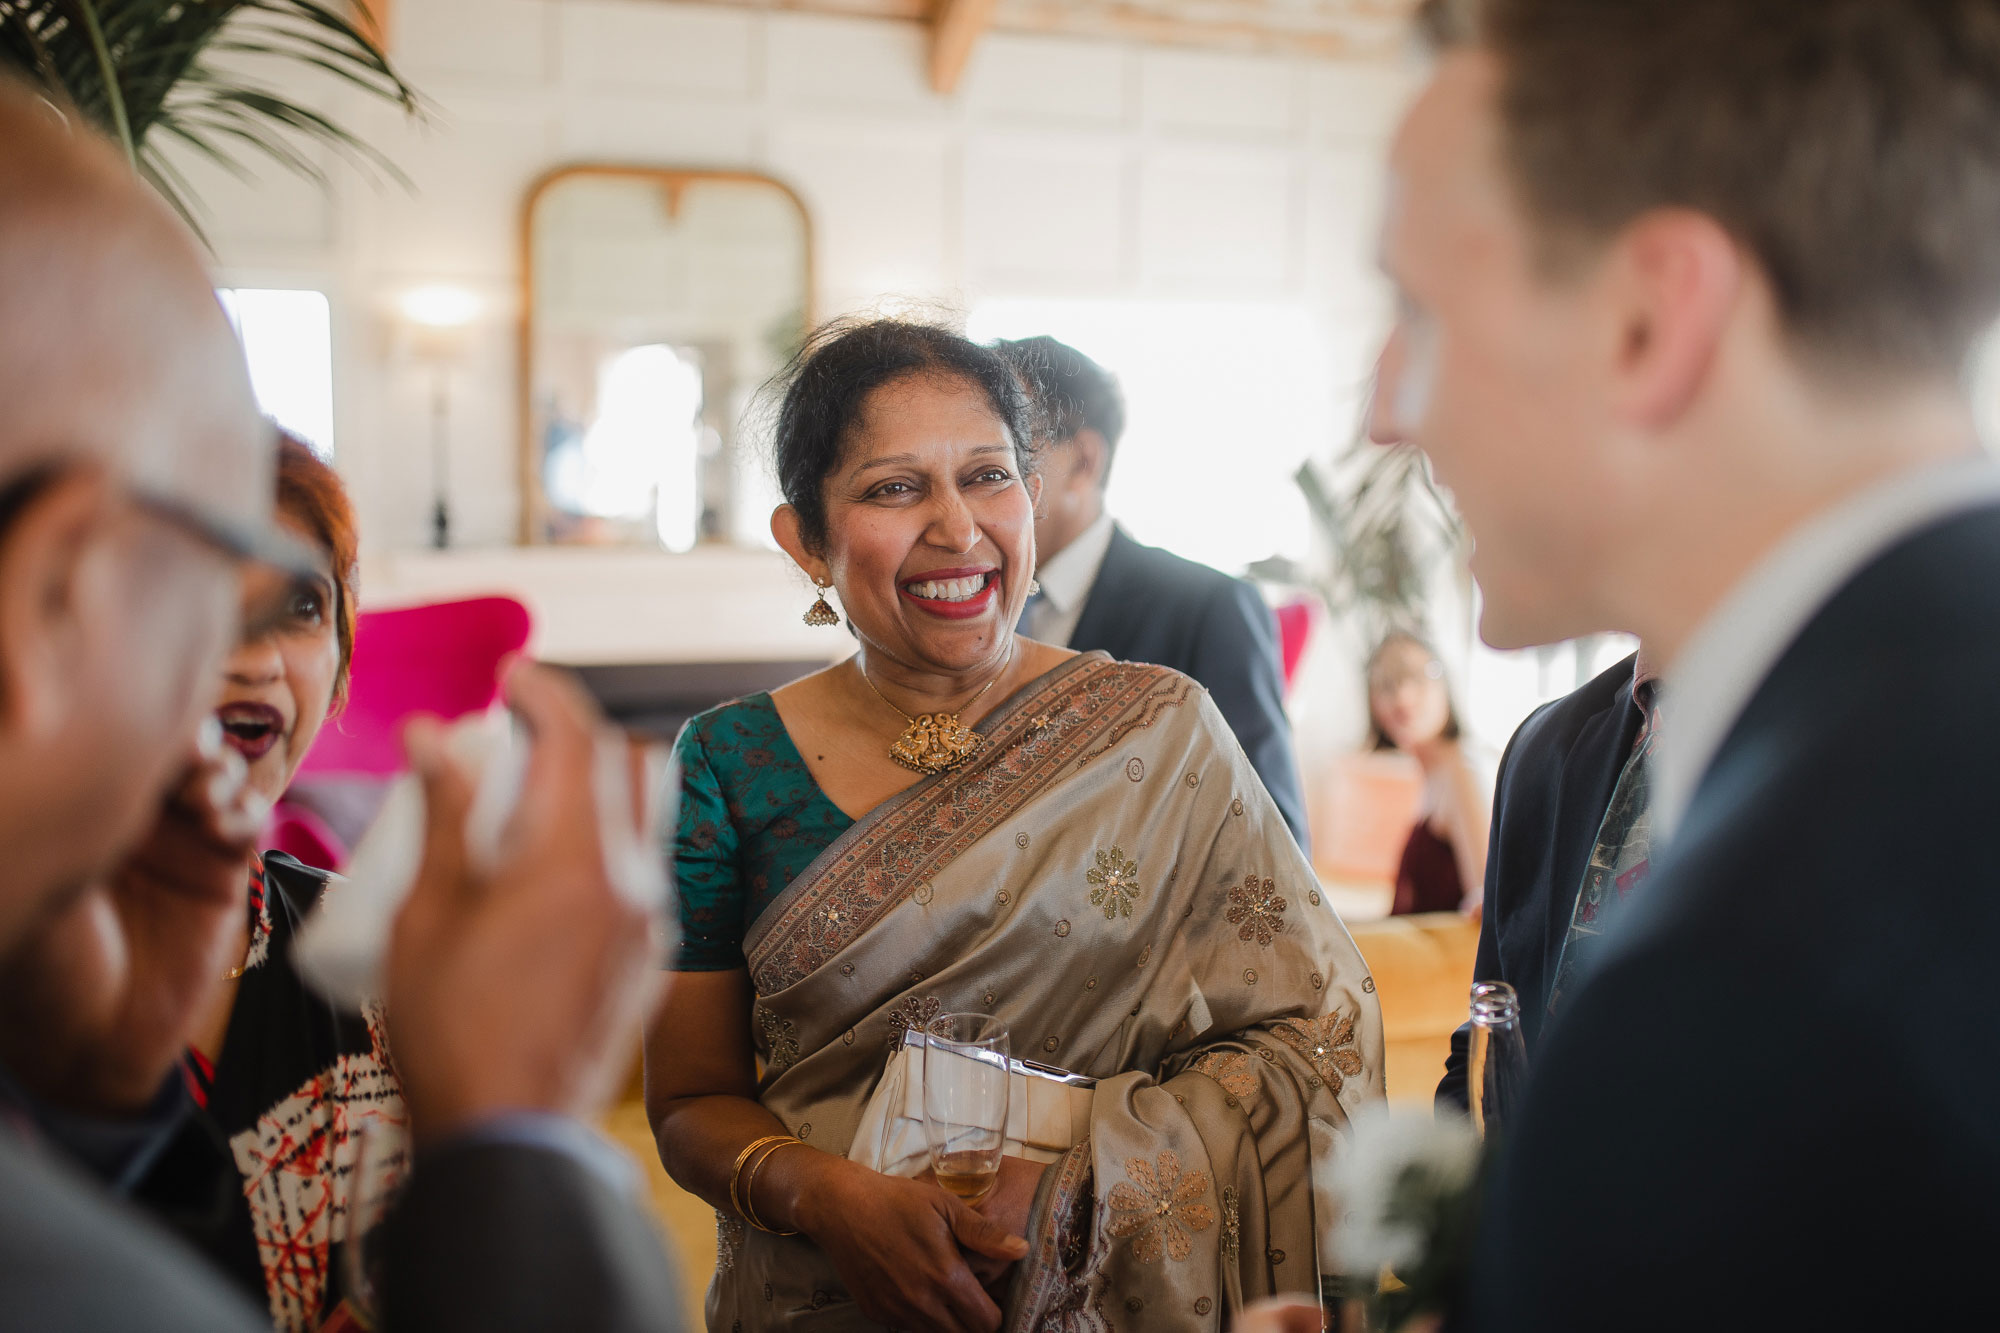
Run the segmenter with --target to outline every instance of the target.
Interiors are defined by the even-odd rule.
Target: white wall
[[[309,285],[329,291],[335,310],[337,459],[361,506],[365,540],[378,552],[422,546],[429,530],[428,382],[399,346],[390,315],[400,292],[439,281],[476,287],[488,304],[454,391],[456,532],[467,545],[507,544],[516,532],[516,354],[521,202],[532,180],[554,167],[586,161],[753,168],[780,177],[804,196],[815,232],[820,316],[907,296],[969,306],[987,298],[1149,298],[1300,302],[1323,325],[1345,387],[1364,379],[1381,308],[1370,260],[1383,142],[1410,84],[1406,70],[994,34],[980,44],[957,96],[937,97],[925,84],[925,33],[918,25],[637,0],[397,0],[393,50],[404,71],[439,108],[430,129],[409,129],[392,111],[337,90],[322,98],[413,178],[414,194],[341,171],[333,198],[270,171],[254,187],[196,168],[214,215],[209,228],[226,280],[239,285]]]

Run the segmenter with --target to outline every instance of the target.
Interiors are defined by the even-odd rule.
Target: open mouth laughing
[[[218,709],[216,716],[223,729],[225,743],[242,755],[246,763],[254,763],[270,752],[284,736],[285,721],[279,710],[267,704],[248,702],[225,703]]]
[[[905,599],[925,611],[949,619],[971,618],[982,614],[994,603],[1000,583],[1000,570],[988,568],[934,570],[901,582],[898,588]]]

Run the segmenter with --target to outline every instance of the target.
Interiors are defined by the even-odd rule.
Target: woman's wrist
[[[761,1218],[774,1229],[796,1231],[815,1238],[838,1210],[829,1210],[830,1196],[838,1191],[840,1175],[854,1166],[845,1159],[794,1141],[783,1148],[757,1179],[758,1194],[753,1204]]]

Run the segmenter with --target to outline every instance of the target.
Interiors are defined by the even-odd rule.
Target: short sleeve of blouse
[[[743,917],[736,835],[723,789],[712,768],[699,728],[693,721],[684,728],[675,746],[683,782],[671,858],[680,937],[670,969],[677,971],[724,971],[744,966],[741,935]]]

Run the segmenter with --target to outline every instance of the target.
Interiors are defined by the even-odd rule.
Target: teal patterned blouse
[[[675,971],[721,971],[747,966],[742,945],[750,923],[854,823],[819,788],[785,729],[769,693],[761,693],[719,706],[688,721],[676,744],[683,786],[672,862],[682,938],[671,966]]]

